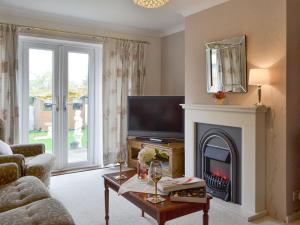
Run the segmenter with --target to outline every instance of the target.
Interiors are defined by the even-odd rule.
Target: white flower
[[[138,155],[138,160],[140,164],[145,165],[149,165],[151,161],[155,159],[156,155],[156,153],[155,149],[151,148],[150,148],[144,147],[146,148],[141,149]]]

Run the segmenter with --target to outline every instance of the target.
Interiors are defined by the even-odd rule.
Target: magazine
[[[185,190],[175,191],[171,193],[170,198],[171,201],[182,202],[187,202],[202,203],[206,203],[207,201],[206,191],[205,187],[203,187],[199,188],[187,189]]]
[[[166,193],[168,193],[174,191],[187,189],[196,188],[205,187],[205,181],[199,178],[195,177],[189,177],[177,178],[163,177],[158,183],[158,189],[163,192]]]

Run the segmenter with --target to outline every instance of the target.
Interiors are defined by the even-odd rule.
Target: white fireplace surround
[[[244,217],[249,221],[254,220],[266,214],[266,154],[265,139],[266,135],[265,130],[265,116],[268,109],[264,107],[246,106],[220,105],[209,105],[185,104],[181,106],[185,109],[185,176],[196,176],[196,123],[202,123],[225,126],[238,127],[242,129],[242,148],[241,171],[241,205],[237,205],[224,202],[224,204],[228,204],[228,208],[232,208]]]

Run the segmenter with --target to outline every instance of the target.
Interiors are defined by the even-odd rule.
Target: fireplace
[[[181,106],[185,109],[185,176],[198,176],[202,177],[202,159],[200,157],[202,153],[199,149],[200,143],[204,134],[210,129],[220,129],[234,143],[237,151],[236,188],[234,191],[232,187],[233,179],[230,180],[231,189],[230,198],[232,193],[236,192],[237,200],[238,204],[233,203],[233,197],[230,203],[218,199],[217,201],[228,209],[232,209],[243,217],[250,221],[266,215],[266,165],[266,150],[265,146],[266,132],[266,125],[265,121],[268,108],[264,107],[248,106],[222,105],[223,106],[215,105],[187,104]],[[214,166],[226,171],[226,164],[229,160],[211,160],[210,168]],[[224,144],[220,138],[211,138],[209,144],[215,146],[214,142]],[[219,183],[215,179],[211,179],[207,182],[211,182],[213,187]],[[226,182],[224,187],[223,190],[226,189]],[[221,163],[225,168],[220,167]],[[233,161],[231,157],[229,162]],[[215,173],[217,176],[219,173]]]
[[[207,124],[201,123],[197,123],[197,138],[196,161],[196,175],[204,179],[207,184],[207,192],[214,196],[224,200],[239,204],[241,204],[241,179],[240,175],[241,143],[241,130],[240,128]]]

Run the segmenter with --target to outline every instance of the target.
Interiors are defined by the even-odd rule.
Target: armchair
[[[55,159],[52,154],[45,154],[45,148],[44,144],[21,144],[15,145],[10,146],[14,155],[0,155],[0,165],[4,163],[16,163],[18,166],[18,173],[22,176],[34,176],[38,178],[48,187],[50,183],[51,170],[54,166]],[[0,140],[4,140],[4,125],[3,120],[0,119]]]
[[[55,159],[53,155],[45,153],[45,148],[44,144],[24,144],[22,145],[12,145],[11,148],[14,155],[0,155],[0,164],[5,163],[16,163],[19,168],[19,174],[22,176],[34,176],[38,178],[47,186],[49,186],[50,182],[51,171],[54,166]]]
[[[31,176],[26,176],[19,178],[19,171],[17,163],[4,163],[0,165],[0,225],[14,225],[18,224],[27,225],[75,225],[72,217],[62,204],[51,196],[48,190],[38,178]]]
[[[0,164],[0,186],[3,185],[5,185],[12,182],[17,180],[20,176],[19,170],[17,164],[15,163],[3,163],[5,164]]]

